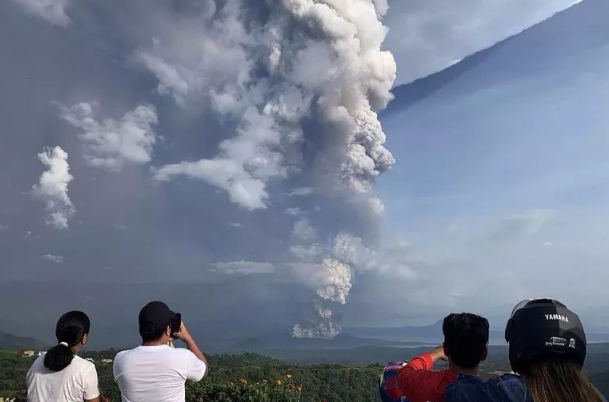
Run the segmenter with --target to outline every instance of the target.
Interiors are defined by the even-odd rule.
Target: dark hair
[[[44,360],[44,366],[55,372],[60,371],[67,367],[71,362],[76,354],[70,349],[80,343],[85,335],[89,333],[90,327],[90,321],[88,317],[85,313],[78,311],[71,311],[61,316],[56,325],[56,336],[59,344],[51,348],[46,354]]]
[[[160,329],[152,331],[148,331],[144,332],[144,331],[140,329],[140,335],[144,343],[145,342],[150,342],[158,340],[162,337],[166,330],[166,328],[160,328]]]
[[[476,367],[485,358],[486,350],[489,338],[489,321],[485,318],[474,314],[466,313],[459,314],[451,314],[446,317],[443,322],[443,330],[445,346],[447,350],[449,359],[458,366],[465,369],[471,369]]]
[[[532,398],[534,402],[602,402],[603,399],[583,372],[580,364],[572,358],[564,356],[548,354],[544,354],[534,359],[530,364],[527,370],[526,381],[531,390]]]

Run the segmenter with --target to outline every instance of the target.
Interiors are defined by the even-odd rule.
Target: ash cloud
[[[68,222],[77,211],[68,195],[68,185],[73,180],[68,161],[68,155],[59,145],[53,148],[45,148],[44,151],[38,154],[38,160],[49,169],[42,173],[38,183],[32,187],[32,195],[44,203],[47,214],[46,224],[57,229],[68,229]]]
[[[230,201],[247,210],[265,209],[278,200],[272,186],[304,182],[307,186],[294,188],[290,193],[305,198],[314,194],[331,202],[346,203],[358,198],[351,219],[358,220],[358,210],[364,210],[369,217],[382,213],[382,203],[369,193],[376,179],[395,162],[384,144],[386,139],[377,115],[393,97],[390,92],[396,73],[396,66],[391,53],[380,50],[387,31],[379,18],[388,10],[385,1],[338,2],[334,1],[284,0],[272,4],[254,5],[250,2],[230,1],[203,6],[197,18],[187,20],[183,30],[157,35],[152,43],[139,49],[135,58],[158,79],[157,93],[171,97],[182,108],[206,107],[211,109],[217,118],[232,125],[234,133],[221,140],[216,156],[195,161],[184,160],[158,167],[153,175],[157,181],[166,182],[181,176],[201,181],[227,192]],[[294,224],[289,267],[297,279],[314,290],[320,299],[345,304],[352,286],[353,262],[334,254],[344,228],[316,220],[295,205],[286,210],[297,219]],[[295,326],[294,336],[333,336],[341,329],[330,314],[317,314],[324,330]],[[253,20],[252,15],[265,16]]]
[[[119,13],[111,12],[112,5],[101,5],[107,12],[105,24],[97,23],[86,3],[74,3],[70,8],[70,26],[53,32],[53,45],[60,49],[64,36],[71,39],[75,55],[71,58],[86,63],[79,77],[92,77],[87,71],[103,61],[105,68],[97,80],[60,83],[71,90],[61,97],[61,85],[45,94],[57,126],[57,137],[63,137],[72,156],[77,153],[78,206],[85,211],[79,224],[96,233],[107,221],[129,227],[129,237],[139,238],[165,260],[152,263],[127,250],[123,262],[100,258],[100,266],[127,266],[121,274],[136,279],[144,266],[160,275],[164,265],[177,266],[171,274],[203,278],[205,273],[235,277],[257,275],[288,277],[310,289],[315,315],[294,327],[294,336],[332,336],[340,331],[339,313],[332,309],[347,302],[359,269],[355,260],[334,250],[344,235],[359,241],[364,249],[373,248],[383,203],[371,193],[377,177],[390,169],[395,160],[385,146],[385,137],[377,113],[389,103],[397,66],[390,52],[381,49],[387,30],[381,20],[388,7],[384,0],[340,1],[284,0],[273,2],[183,0],[166,3],[131,2]],[[78,255],[65,262],[67,272],[80,261]],[[118,243],[125,231],[112,231]],[[113,198],[110,192],[120,189],[120,197]],[[72,32],[87,32],[76,39]],[[108,38],[96,37],[101,31]]]

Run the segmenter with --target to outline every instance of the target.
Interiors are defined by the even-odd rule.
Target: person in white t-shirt
[[[88,341],[90,326],[90,320],[85,313],[78,311],[65,313],[59,320],[56,327],[56,333],[58,344],[49,350],[44,356],[38,357],[29,370],[26,377],[27,387],[27,402],[100,402],[97,373],[94,364],[76,355]]]
[[[123,402],[185,402],[185,384],[186,380],[198,382],[205,376],[208,370],[207,360],[181,320],[181,315],[173,312],[165,303],[158,301],[149,302],[139,313],[139,331],[143,341],[142,345],[131,350],[119,352],[115,357],[113,369],[114,377],[117,382],[121,392]],[[169,346],[174,339],[181,339],[186,345],[187,349],[175,348]]]

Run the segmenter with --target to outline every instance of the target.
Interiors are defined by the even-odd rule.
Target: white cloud
[[[222,158],[224,159],[202,160],[195,162],[183,162],[179,164],[167,165],[155,171],[154,178],[159,181],[167,181],[176,176],[181,175],[196,179],[202,180],[210,184],[227,191],[231,201],[247,209],[251,210],[261,208],[266,208],[266,204],[268,197],[264,181],[253,177],[239,164],[230,159]]]
[[[543,246],[546,247],[553,247],[553,243],[551,241],[547,241],[543,243]]]
[[[185,98],[188,96],[190,88],[189,82],[181,77],[175,66],[168,64],[161,58],[141,51],[136,57],[146,68],[156,76],[159,81],[158,90],[160,94],[165,94],[169,93],[173,95],[177,103],[183,106],[185,103]]]
[[[276,265],[268,262],[235,261],[231,262],[224,262],[216,263],[213,272],[216,272],[228,275],[249,275],[270,274],[275,273],[277,268]]]
[[[10,229],[10,227],[8,225],[4,224],[0,224],[0,233],[9,231]]]
[[[64,262],[64,258],[62,256],[50,254],[47,254],[40,257],[43,260],[55,263],[60,264]]]
[[[291,196],[302,196],[311,195],[314,191],[312,188],[308,187],[301,187],[303,188],[298,188],[293,190],[288,194]]]
[[[221,145],[221,154],[214,159],[203,159],[196,162],[183,162],[162,167],[155,172],[155,180],[166,181],[176,176],[185,176],[196,179],[202,180],[212,185],[227,191],[231,201],[245,208],[250,209],[266,208],[269,196],[266,190],[266,181],[272,177],[284,176],[284,169],[280,164],[281,158],[280,154],[263,145],[279,142],[279,132],[275,129],[273,117],[259,112],[251,106],[245,113],[242,123],[237,131],[237,137],[225,140]]]
[[[64,27],[68,26],[71,22],[70,19],[66,13],[66,11],[72,0],[12,0],[21,5],[31,14],[46,20],[52,24]]]
[[[500,224],[497,230],[490,235],[494,238],[505,239],[514,238],[522,235],[535,233],[555,215],[555,211],[548,209],[532,209],[521,213],[513,215],[504,219]]]
[[[82,102],[69,107],[61,107],[61,117],[71,125],[84,131],[78,136],[85,146],[84,157],[89,165],[117,172],[121,170],[125,164],[144,164],[150,162],[153,147],[157,140],[157,136],[152,126],[158,124],[156,109],[150,105],[140,105],[128,112],[119,120],[107,118],[100,122],[95,120],[93,109],[95,104]]]
[[[502,0],[468,0],[456,1],[434,0],[391,0],[389,4],[390,8],[384,19],[390,30],[384,46],[392,52],[398,64],[398,75],[395,85],[401,85],[444,69],[465,57],[495,44],[528,28],[577,3],[582,0],[536,0],[524,1]]]
[[[290,207],[292,208],[287,208],[285,212],[286,214],[294,216],[298,216],[301,212],[300,208],[296,207]]]
[[[33,186],[32,193],[35,197],[43,201],[48,215],[46,223],[58,229],[64,229],[68,228],[68,220],[73,216],[76,211],[68,195],[68,184],[73,180],[73,176],[69,173],[68,155],[61,147],[57,146],[51,149],[47,148],[38,155],[39,160],[49,169],[42,173],[38,184]]]

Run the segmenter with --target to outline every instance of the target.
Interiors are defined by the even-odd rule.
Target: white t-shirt
[[[27,384],[28,402],[80,402],[93,399],[100,395],[98,387],[98,377],[94,364],[79,357],[75,356],[69,365],[61,371],[53,372],[44,366],[44,356],[37,358],[29,370],[26,377]]]
[[[206,364],[200,360],[190,350],[179,348],[174,348],[164,345],[159,346],[140,346],[131,350],[120,352],[115,356],[113,371],[115,379],[118,383],[122,396],[122,402],[185,402],[185,380],[199,381],[204,377],[206,370]]]

